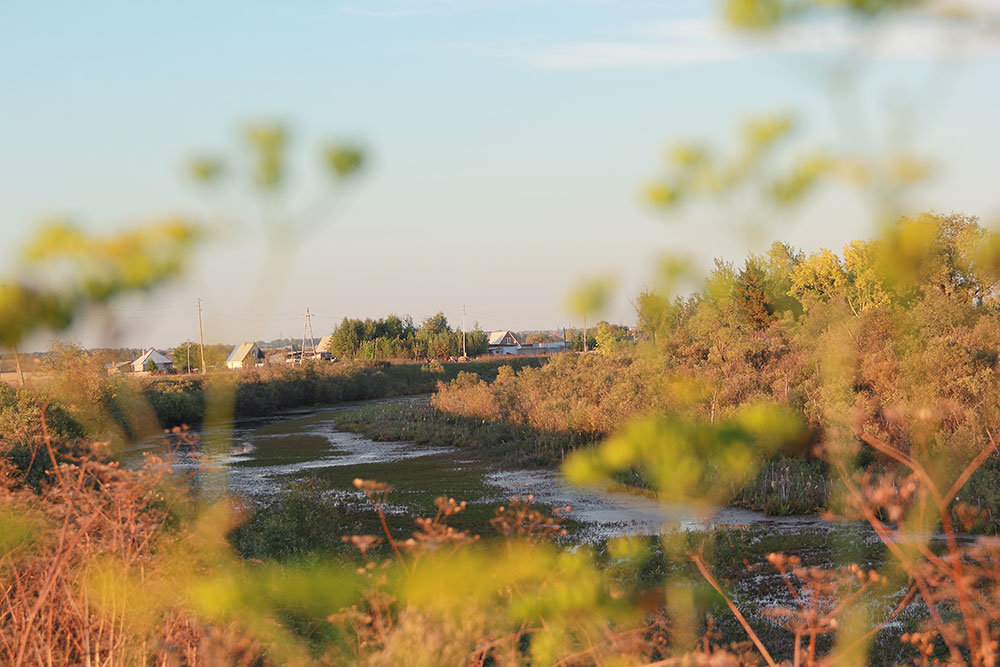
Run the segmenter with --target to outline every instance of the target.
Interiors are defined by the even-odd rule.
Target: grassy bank
[[[267,416],[285,410],[310,406],[433,392],[439,381],[451,381],[461,372],[470,373],[492,382],[501,366],[512,366],[519,369],[544,364],[544,358],[520,358],[504,360],[479,360],[466,362],[418,364],[404,363],[325,362],[307,363],[301,366],[268,366],[241,371],[213,373],[205,377],[125,377],[110,379],[103,406],[124,426],[128,426],[138,397],[144,398],[160,426],[165,428],[183,424],[198,426],[204,422],[208,400],[230,397],[233,402],[233,417],[238,418]]]
[[[561,462],[566,453],[576,448],[597,442],[598,436],[592,434],[548,432],[505,422],[458,416],[442,412],[429,405],[421,403],[367,406],[338,413],[333,417],[339,429],[363,434],[376,441],[408,441],[420,444],[445,445],[472,450],[509,465],[526,466],[554,466]]]
[[[418,444],[454,446],[512,466],[556,467],[572,449],[596,445],[602,438],[601,434],[546,431],[507,422],[459,416],[443,412],[426,403],[377,405],[342,411],[333,416],[338,428],[382,441],[410,441]],[[823,461],[807,456],[779,456],[762,463],[753,479],[733,495],[730,505],[777,516],[816,514],[827,509],[832,487],[829,468]],[[958,498],[976,510],[975,519],[965,527],[965,533],[996,534],[1000,523],[1000,464],[991,459],[969,479]],[[640,474],[618,477],[623,487],[641,491],[645,486]],[[885,465],[876,467],[876,471],[887,472]]]
[[[428,404],[396,404],[371,406],[339,412],[334,417],[339,429],[363,434],[377,441],[410,441],[419,444],[447,445],[467,449],[510,465],[554,467],[573,449],[595,445],[603,437],[598,434],[543,431],[527,426],[492,420],[458,416],[441,411]],[[825,466],[816,460],[800,458],[781,458],[765,462],[757,476],[733,498],[733,505],[764,512],[771,515],[815,514],[825,507],[827,496],[827,472]],[[644,486],[640,476],[619,479],[625,486],[640,489]]]

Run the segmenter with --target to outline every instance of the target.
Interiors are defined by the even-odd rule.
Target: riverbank
[[[555,469],[573,449],[597,445],[605,436],[595,433],[546,431],[504,421],[457,415],[439,410],[427,403],[367,406],[341,411],[334,418],[339,429],[362,434],[377,441],[406,441],[424,445],[439,445],[460,448],[508,465]],[[828,466],[824,461],[806,455],[780,456],[760,462],[757,474],[741,489],[736,489],[728,506],[764,513],[769,516],[803,516],[820,514],[827,510],[833,484]],[[975,509],[974,521],[963,527],[970,534],[997,534],[1000,530],[1000,462],[992,457],[969,478],[959,496],[962,502]],[[620,490],[650,496],[641,475],[631,474],[619,478]],[[886,462],[880,462],[872,469],[877,473],[890,471]]]
[[[134,376],[108,377],[102,399],[104,409],[131,435],[134,428],[132,416],[137,400],[146,402],[162,429],[184,424],[200,428],[206,417],[206,408],[212,400],[231,404],[231,411],[224,410],[223,415],[234,419],[269,416],[287,410],[355,401],[429,393],[435,390],[438,382],[448,382],[464,372],[473,374],[485,381],[493,381],[501,366],[512,366],[518,369],[541,366],[547,360],[541,356],[511,359],[486,359],[463,362],[400,363],[378,362],[313,362],[297,366],[277,365],[234,371],[220,371],[204,376]]]
[[[441,411],[425,403],[375,405],[338,412],[333,418],[339,429],[362,434],[378,441],[408,441],[423,445],[438,445],[467,449],[509,465],[557,468],[568,453],[575,449],[596,445],[602,438],[601,434],[545,431],[502,421],[459,416]],[[813,459],[783,457],[761,463],[759,474],[733,497],[732,506],[779,516],[817,514],[825,508],[828,494],[827,471],[825,465]],[[638,476],[620,480],[623,490],[635,493],[645,493],[643,482]]]
[[[566,454],[574,449],[594,444],[600,440],[595,434],[548,432],[500,421],[459,416],[443,412],[425,402],[399,405],[373,405],[338,412],[333,418],[338,428],[363,435],[378,441],[405,441],[423,445],[440,445],[475,451],[508,465],[554,467],[560,463]]]

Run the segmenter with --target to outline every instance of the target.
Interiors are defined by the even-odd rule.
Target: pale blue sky
[[[239,152],[239,127],[248,120],[275,118],[290,124],[300,174],[312,166],[316,148],[325,138],[350,138],[368,146],[371,162],[334,225],[302,244],[278,305],[249,305],[263,243],[253,238],[227,240],[205,249],[191,278],[151,299],[118,305],[125,330],[115,343],[166,346],[196,335],[192,303],[203,298],[207,341],[269,338],[301,332],[299,314],[307,305],[316,313],[315,332],[324,334],[340,317],[411,313],[416,320],[440,309],[459,324],[462,304],[486,328],[543,328],[574,324],[563,310],[565,293],[581,275],[612,272],[620,276],[621,295],[606,317],[633,322],[627,299],[638,291],[659,252],[691,252],[704,266],[715,256],[739,260],[747,245],[710,221],[668,217],[648,209],[638,195],[644,182],[656,175],[663,146],[678,136],[725,141],[745,113],[794,108],[809,121],[811,141],[844,147],[820,76],[829,51],[841,48],[849,33],[806,27],[777,42],[745,45],[718,33],[707,2],[431,1],[329,2],[36,3],[9,0],[0,5],[0,219],[0,259],[9,267],[16,244],[41,216],[66,213],[99,230],[166,212],[198,213],[205,203],[182,177],[182,161],[196,151]],[[914,203],[941,211],[961,209],[992,219],[997,212],[995,156],[1000,148],[1000,66],[993,40],[963,37],[964,58],[940,69],[908,111],[917,113],[912,145],[939,158],[939,178]],[[926,78],[931,68],[923,57],[942,37],[916,20],[894,28],[880,39],[879,61],[865,78],[863,107],[871,111]],[[867,219],[856,201],[830,193],[773,233],[808,250],[839,246],[866,231]],[[894,114],[860,143],[883,141],[902,116]],[[220,202],[236,217],[249,211],[236,197]],[[108,342],[86,327],[76,332],[87,345]]]

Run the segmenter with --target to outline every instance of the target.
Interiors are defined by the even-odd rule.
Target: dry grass
[[[141,590],[143,582],[157,575],[156,545],[166,530],[170,518],[162,491],[169,468],[165,461],[151,456],[140,470],[125,470],[103,458],[101,444],[75,445],[73,452],[59,452],[42,419],[43,435],[35,440],[35,455],[50,458],[53,466],[41,494],[23,485],[21,477],[4,459],[0,459],[0,512],[29,522],[21,544],[0,552],[0,663],[12,666],[66,664],[216,664],[221,657],[232,664],[247,664],[260,655],[249,639],[200,622],[178,608],[146,619],[136,615],[133,597],[155,593]],[[129,577],[136,587],[123,589],[103,579],[109,568]]]

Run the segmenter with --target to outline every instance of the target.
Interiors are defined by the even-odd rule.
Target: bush
[[[349,514],[339,502],[324,493],[315,479],[294,482],[286,487],[273,499],[251,510],[250,518],[230,534],[230,542],[246,558],[285,560],[296,559],[312,554],[330,554],[341,546],[341,536],[348,532]]]

